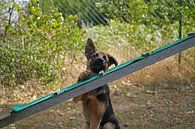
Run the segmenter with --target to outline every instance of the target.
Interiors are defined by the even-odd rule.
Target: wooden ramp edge
[[[194,46],[195,46],[195,37],[193,33],[193,37],[191,34],[192,37],[182,41],[178,44],[159,52],[153,55],[151,55],[128,66],[119,70],[113,72],[105,76],[99,78],[83,85],[82,87],[78,87],[62,94],[56,95],[52,98],[39,103],[25,109],[18,112],[12,113],[11,112],[0,116],[0,128],[1,128],[15,122],[30,116],[54,106],[74,97],[75,97],[90,91],[102,86],[108,83],[118,79],[129,74],[145,67],[153,64],[171,56],[185,50]]]

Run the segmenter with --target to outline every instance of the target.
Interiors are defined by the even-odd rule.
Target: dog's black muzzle
[[[90,67],[93,72],[98,73],[103,70],[104,72],[106,68],[104,64],[104,60],[103,60],[99,58],[98,59],[92,60],[90,64]]]

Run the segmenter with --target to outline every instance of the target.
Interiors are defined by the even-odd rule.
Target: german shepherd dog
[[[73,98],[74,103],[75,102],[82,101],[83,109],[83,113],[85,117],[86,121],[87,122],[83,125],[83,129],[120,129],[118,121],[115,116],[109,95],[110,89],[109,91],[109,87],[107,84],[90,92],[84,94],[80,96]],[[94,75],[99,74],[107,70],[113,63],[116,67],[118,64],[117,60],[112,56],[108,54],[98,51],[95,47],[93,41],[89,38],[86,45],[85,50],[85,55],[87,59],[87,67],[86,71],[82,72],[78,78],[78,82],[81,81],[85,80],[89,78]]]

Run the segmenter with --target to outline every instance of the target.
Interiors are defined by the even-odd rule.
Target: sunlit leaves
[[[34,2],[29,3],[28,7],[24,10],[17,9],[20,16],[16,24],[12,24],[6,28],[8,33],[4,38],[4,43],[2,40],[0,43],[0,53],[1,57],[0,62],[1,65],[0,70],[0,83],[8,85],[15,85],[24,81],[32,78],[36,78],[40,80],[45,83],[48,83],[56,81],[60,78],[61,70],[67,62],[64,62],[65,58],[70,55],[66,53],[72,54],[72,51],[80,51],[83,47],[83,43],[81,37],[83,33],[75,23],[76,19],[73,17],[66,19],[63,18],[61,13],[54,9],[50,10],[50,13],[43,13],[39,6],[37,5],[36,1],[32,1]]]
[[[166,42],[172,39],[178,38],[178,34],[179,18],[182,18],[183,34],[185,35],[191,31],[194,31],[195,24],[194,20],[195,16],[194,0],[173,0],[175,1],[165,0],[160,1],[158,0],[138,0],[134,1],[130,0],[91,0],[68,0],[64,1],[60,0],[41,0],[40,3],[36,0],[32,0],[24,9],[16,3],[0,3],[0,13],[1,13],[13,6],[19,15],[19,18],[17,22],[11,22],[9,25],[7,20],[2,20],[0,24],[6,30],[7,34],[0,37],[0,77],[1,75],[0,82],[4,84],[15,85],[26,80],[33,78],[37,78],[43,82],[48,83],[60,79],[62,73],[61,71],[66,63],[68,56],[72,56],[84,50],[85,41],[87,37],[92,37],[99,48],[115,47],[116,43],[119,47],[122,46],[127,45],[138,51],[143,52],[151,50],[157,47],[162,40]],[[110,23],[108,26],[93,24],[94,20],[100,23],[106,22],[102,15],[104,15]],[[92,26],[92,28],[88,28],[89,26],[81,28],[83,21]]]

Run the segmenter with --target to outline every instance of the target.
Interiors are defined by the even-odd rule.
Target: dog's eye
[[[98,56],[98,53],[97,53],[92,56],[96,57]]]
[[[104,54],[103,58],[105,61],[107,59],[105,55]]]

